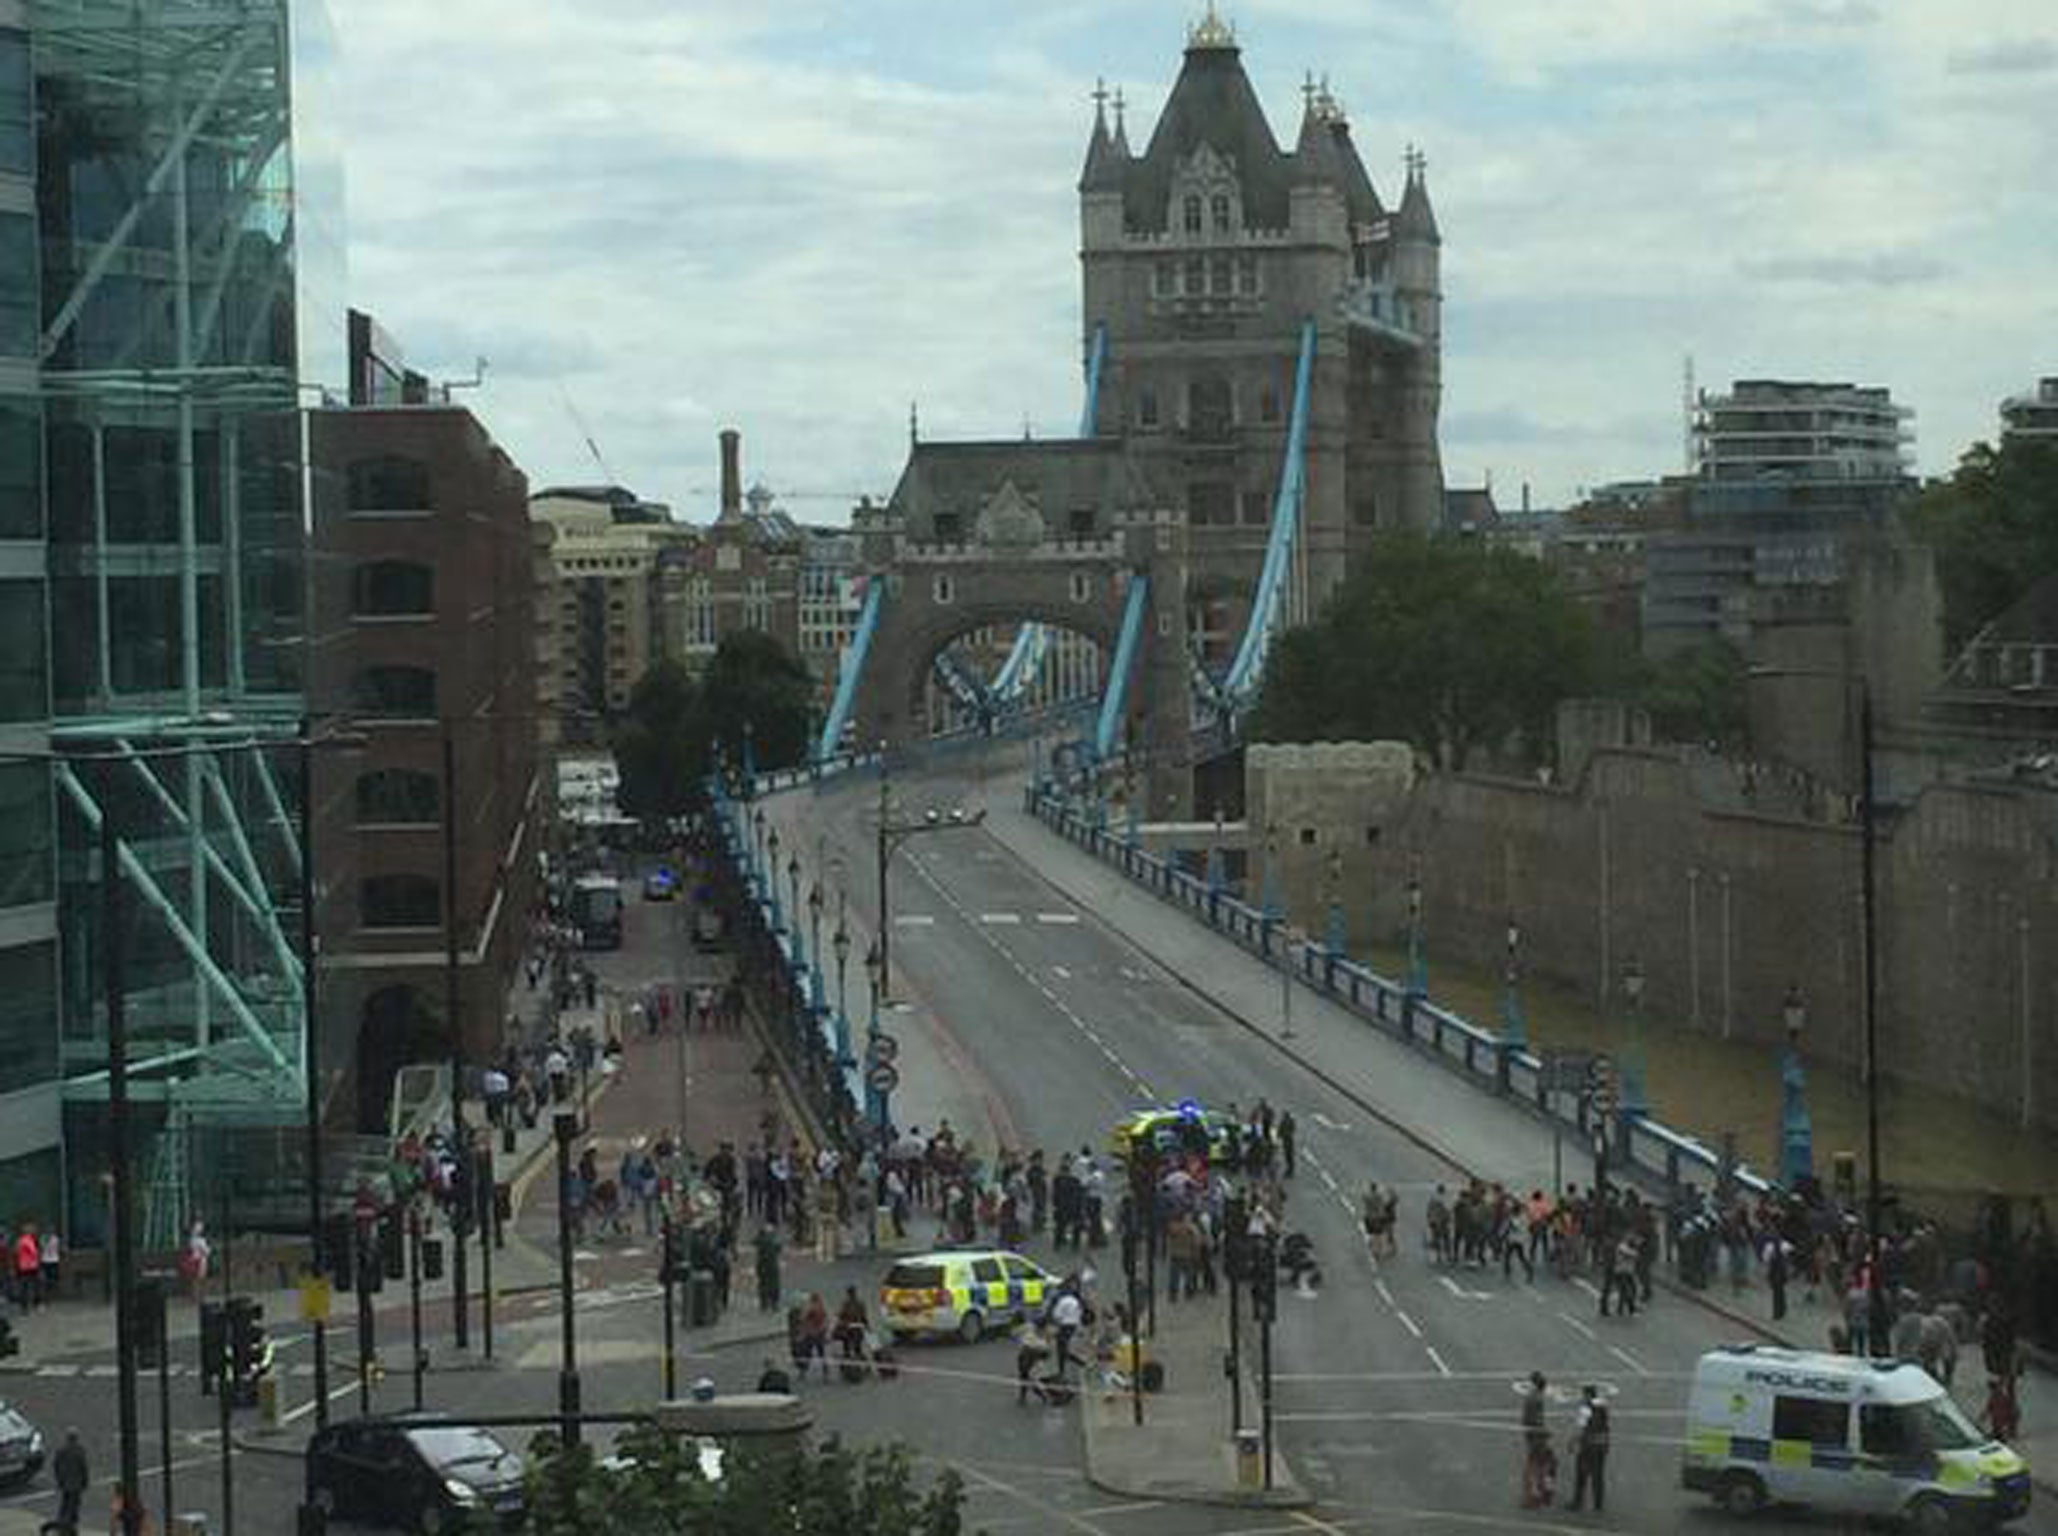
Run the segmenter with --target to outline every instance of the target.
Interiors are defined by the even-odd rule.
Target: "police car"
[[[1224,1113],[1205,1109],[1190,1100],[1171,1106],[1153,1106],[1140,1109],[1118,1122],[1110,1136],[1110,1148],[1117,1158],[1126,1162],[1138,1145],[1154,1144],[1161,1156],[1172,1156],[1189,1150],[1213,1158],[1219,1158],[1230,1151],[1241,1131],[1236,1121]]]
[[[1731,1513],[1751,1513],[1774,1501],[1862,1515],[1906,1517],[1918,1530],[1943,1532],[1967,1523],[1999,1523],[2024,1515],[2030,1503],[2030,1476],[2022,1457],[1977,1429],[1938,1382],[1917,1366],[1885,1360],[1749,1345],[1720,1348],[1700,1357],[1690,1389],[1682,1481],[1687,1489],[1710,1493]]]
[[[896,1339],[953,1334],[967,1343],[978,1341],[988,1329],[1021,1321],[1040,1312],[1059,1285],[1058,1279],[1017,1253],[1001,1249],[951,1249],[916,1255],[895,1262],[882,1283],[879,1295],[882,1324]]]

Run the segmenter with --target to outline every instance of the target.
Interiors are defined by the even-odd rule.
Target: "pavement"
[[[1481,1092],[1470,1081],[1387,1035],[1305,985],[1296,983],[1292,1037],[1282,1035],[1281,977],[1192,915],[1126,879],[1022,810],[1019,798],[996,792],[987,799],[989,833],[1035,868],[1055,893],[1093,909],[1099,920],[1180,978],[1207,978],[1196,993],[1236,1017],[1255,1040],[1305,1068],[1456,1171],[1524,1188],[1559,1155],[1576,1158],[1576,1148],[1555,1144],[1553,1127],[1522,1106]],[[1809,1302],[1801,1285],[1790,1286],[1786,1318],[1771,1320],[1769,1297],[1755,1271],[1741,1293],[1722,1286],[1699,1291],[1666,1279],[1666,1289],[1752,1336],[1797,1349],[1825,1349],[1839,1312],[1825,1296]],[[2031,1365],[2019,1388],[2024,1430],[2015,1442],[2045,1493],[2058,1498],[2058,1383],[2042,1365]],[[1985,1379],[1975,1342],[1962,1349],[1953,1394],[1974,1415],[1984,1407]]]

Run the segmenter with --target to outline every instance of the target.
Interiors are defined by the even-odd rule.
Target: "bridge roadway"
[[[1596,1517],[1518,1510],[1517,1383],[1540,1368],[1569,1401],[1552,1411],[1562,1456],[1578,1384],[1594,1382],[1613,1399],[1607,1526],[1648,1531],[1717,1530],[1730,1522],[1677,1484],[1686,1382],[1697,1355],[1742,1331],[1701,1304],[1664,1290],[1633,1320],[1603,1319],[1585,1282],[1432,1268],[1421,1250],[1427,1194],[1458,1171],[1414,1138],[1425,1132],[1443,1149],[1505,1171],[1508,1146],[1538,1144],[1516,1115],[1393,1047],[1380,1059],[1378,1113],[1312,1074],[1279,1047],[1278,977],[1031,824],[1019,809],[1020,772],[963,763],[894,779],[903,811],[987,803],[986,827],[913,840],[893,863],[894,986],[944,1022],[1028,1148],[1103,1147],[1110,1122],[1137,1103],[1191,1096],[1209,1104],[1268,1102],[1297,1115],[1302,1153],[1289,1222],[1312,1235],[1328,1277],[1315,1300],[1283,1294],[1276,1349],[1281,1450],[1319,1501],[1311,1519],[1188,1508],[1168,1527],[1144,1509],[1094,1514],[1091,1530],[1421,1529],[1573,1529]],[[870,905],[877,780],[862,776],[765,802],[805,849],[821,838],[846,861],[854,905]],[[1355,1200],[1369,1178],[1402,1190],[1399,1256],[1374,1262],[1357,1232]],[[934,1419],[914,1394],[892,1400],[913,1410],[875,1428],[923,1442]],[[1344,1016],[1302,991],[1294,1011],[1311,1044]],[[1786,1511],[1752,1523],[1755,1530],[1837,1530],[1843,1522]],[[1542,1156],[1520,1173],[1524,1189],[1552,1178],[1547,1135]],[[1585,1185],[1591,1164],[1568,1146],[1565,1177]],[[2058,1530],[2047,1504],[2015,1529]],[[980,1440],[960,1416],[949,1438]],[[966,1402],[962,1412],[984,1418],[995,1405]]]

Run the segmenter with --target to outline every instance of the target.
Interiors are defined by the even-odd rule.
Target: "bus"
[[[582,947],[590,950],[620,948],[622,941],[623,904],[620,880],[600,875],[589,875],[576,880],[572,892],[570,917],[579,934]]]

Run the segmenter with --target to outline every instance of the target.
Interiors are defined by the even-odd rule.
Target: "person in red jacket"
[[[15,1237],[12,1259],[13,1281],[18,1302],[25,1310],[34,1308],[41,1295],[41,1255],[36,1226],[32,1223],[25,1223]]]

